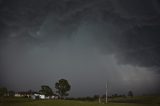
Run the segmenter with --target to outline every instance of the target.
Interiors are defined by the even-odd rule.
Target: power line
[[[108,90],[107,87],[108,89],[107,83],[106,81],[106,103],[108,103]]]

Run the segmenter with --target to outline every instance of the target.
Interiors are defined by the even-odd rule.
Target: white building
[[[58,96],[56,95],[50,96],[46,96],[42,94],[35,93],[35,94],[30,97],[33,99],[58,99]]]
[[[30,97],[33,99],[46,99],[45,95],[35,93],[35,94]]]
[[[45,95],[40,94],[39,97],[41,99],[46,99]]]

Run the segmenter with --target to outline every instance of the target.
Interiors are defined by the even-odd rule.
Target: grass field
[[[100,105],[97,101],[91,102],[77,101],[69,100],[34,100],[22,98],[4,98],[2,99],[1,97],[0,106],[160,106],[160,97],[136,97],[134,98],[127,98],[123,99],[121,98],[117,98],[107,104],[101,103]],[[138,99],[138,103],[137,101]],[[127,102],[128,100],[128,104]]]

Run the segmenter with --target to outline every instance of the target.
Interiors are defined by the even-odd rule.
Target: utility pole
[[[99,95],[99,103],[101,103],[101,97]]]
[[[107,81],[106,83],[106,105],[108,102],[108,98],[107,97],[108,95],[107,92],[108,94],[107,89]]]

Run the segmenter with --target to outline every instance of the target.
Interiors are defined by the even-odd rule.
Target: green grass
[[[110,102],[119,103],[132,103],[145,104],[154,104],[152,103],[156,104],[160,104],[160,96],[140,96],[136,97],[130,98],[132,97],[124,98],[120,97],[122,98],[114,98],[109,100]]]
[[[160,101],[160,97],[156,98],[158,97],[136,97],[134,98],[128,98],[124,99],[126,100],[125,102],[130,99],[138,100],[142,100],[141,101],[140,103],[123,103],[113,102],[113,101],[108,103],[109,104],[105,104],[103,103],[99,104],[97,101],[93,102],[76,101],[68,100],[34,100],[22,98],[6,98],[0,99],[0,106],[160,106],[159,99]],[[120,99],[122,100],[122,98],[118,98],[117,98],[120,102]],[[146,102],[146,100],[150,101],[151,102]],[[115,99],[116,99],[115,97],[114,101]],[[143,104],[142,102],[143,100]]]

